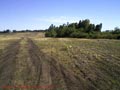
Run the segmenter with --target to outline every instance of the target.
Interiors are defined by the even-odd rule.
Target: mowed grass
[[[85,84],[86,88],[88,86],[94,87],[94,89],[92,90],[120,90],[120,40],[116,40],[100,39],[86,39],[66,38],[44,38],[44,34],[42,33],[13,33],[15,34],[1,35],[0,36],[0,54],[2,55],[3,50],[5,52],[6,50],[4,49],[12,43],[23,37],[26,38],[31,38],[39,48],[39,49],[47,55],[51,56],[51,58],[55,58],[55,60],[63,66],[74,74],[76,78],[82,80]],[[24,63],[25,69],[27,73],[27,69],[26,64],[30,65],[29,67],[31,67],[30,61],[26,59],[29,58],[28,51],[28,47],[25,39],[20,43],[21,47],[19,54],[18,55],[22,56],[17,60],[22,60],[21,63]],[[22,75],[22,74],[23,73],[19,74]]]
[[[4,48],[6,47],[12,43],[13,42],[19,40],[17,39],[21,39],[20,38],[7,35],[0,35],[0,52],[1,54],[2,50],[6,49]]]
[[[77,77],[84,80],[87,83],[85,84],[90,84],[97,88],[95,89],[106,90],[120,90],[120,41],[118,40],[112,40],[102,39],[104,40],[96,39],[84,39],[66,38],[34,38],[34,42],[39,46],[40,50],[49,55],[53,57],[61,64],[72,71],[76,76]]]
[[[34,37],[38,38],[36,37],[44,37],[44,33],[39,33],[35,32],[31,33],[32,32],[28,32],[26,33],[14,33],[4,34],[0,34],[0,51],[6,47],[11,43],[18,40],[19,39],[21,39],[23,37],[31,38],[32,37],[33,38]]]

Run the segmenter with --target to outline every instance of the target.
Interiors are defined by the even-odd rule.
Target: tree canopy
[[[70,23],[70,25],[67,21],[67,24],[64,24],[57,27],[52,24],[50,26],[47,30],[45,36],[48,37],[66,37],[81,38],[106,38],[113,39],[111,38],[115,39],[119,39],[120,35],[120,30],[117,26],[114,30],[109,30],[102,32],[101,29],[102,31],[102,26],[103,24],[101,23],[96,25],[92,23],[91,23],[89,19],[84,19],[86,20],[81,20],[77,23]]]

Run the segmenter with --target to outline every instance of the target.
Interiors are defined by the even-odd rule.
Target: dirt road
[[[31,39],[26,38],[22,38],[22,39],[18,41],[13,43],[7,47],[6,48],[0,57],[0,89],[3,90],[87,90],[91,89],[93,90],[96,88],[89,86],[91,85],[85,85],[83,80],[74,75],[70,70],[66,68],[55,60],[54,58],[43,53]]]

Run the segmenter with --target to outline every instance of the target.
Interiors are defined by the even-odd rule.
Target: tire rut
[[[7,47],[6,47],[0,57],[0,64],[1,62],[0,69],[0,87],[5,85],[9,85],[13,84],[12,80],[13,82],[13,74],[15,70],[16,57],[19,51],[20,44],[19,46],[19,44],[20,40],[16,40],[18,41],[15,41],[12,43]]]
[[[42,71],[42,67],[40,66],[42,66],[41,61],[41,57],[39,57],[38,53],[39,53],[38,49],[33,43],[30,39],[28,39],[29,47],[28,45],[29,49],[29,52],[31,60],[32,63],[35,68],[36,73],[37,73],[35,85],[39,85],[40,81],[40,79]]]
[[[29,45],[29,51],[31,59],[31,60],[33,64],[36,69],[37,76],[36,81],[36,85],[39,86],[43,87],[43,90],[46,90],[47,86],[50,86],[52,83],[50,73],[50,66],[47,60],[43,58],[44,56],[39,50],[39,48],[34,44],[32,40],[28,39]]]
[[[31,90],[35,90],[31,87],[35,86],[36,80],[36,75],[37,77],[36,72],[36,70],[32,62],[31,61],[30,55],[29,52],[29,44],[27,40],[27,38],[23,38],[23,39],[20,43],[20,45],[19,54],[17,55],[16,64],[14,75],[14,79],[13,83],[14,81],[14,86],[18,86],[17,87],[17,90],[21,90],[22,87],[22,90],[27,90],[27,89]],[[16,90],[16,88],[14,88],[15,90]]]
[[[87,85],[85,85],[84,80],[80,79],[74,75],[74,73],[70,70],[66,68],[61,64],[56,61],[58,60],[56,60],[52,57],[45,54],[41,51],[40,52],[40,48],[35,44],[33,40],[29,39],[28,38],[29,45],[30,43],[30,48],[29,52],[32,54],[30,55],[32,59],[31,59],[33,63],[36,68],[36,70],[40,70],[37,72],[40,72],[37,77],[40,77],[36,80],[38,81],[37,85],[52,85],[53,87],[53,88],[49,90],[89,90],[87,86],[86,88]],[[39,65],[39,69],[38,67]]]
[[[20,40],[13,43],[7,47],[5,51],[0,57],[0,63],[2,63],[2,65],[0,67],[0,86],[5,85],[23,85],[30,86],[33,88],[29,88],[29,89],[30,90],[68,90],[91,90],[89,89],[95,90],[84,84],[87,83],[83,80],[79,78],[69,69],[65,67],[57,61],[54,57],[47,55],[41,51],[39,47],[36,45],[34,41],[28,38],[23,38],[23,44],[20,44],[21,41]],[[16,90],[20,90],[22,89],[18,89]],[[24,89],[24,90],[28,90],[28,89]],[[32,87],[33,85],[35,88]]]

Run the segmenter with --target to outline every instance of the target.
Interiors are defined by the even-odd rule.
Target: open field
[[[88,39],[66,38],[44,38],[44,34],[38,33],[13,33],[15,34],[0,35],[0,90],[120,90],[120,40],[96,39]]]

